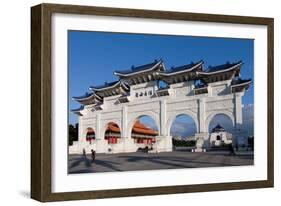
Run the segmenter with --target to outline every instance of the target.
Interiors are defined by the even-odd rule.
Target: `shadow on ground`
[[[254,158],[253,153],[240,154],[234,155],[230,155],[229,152],[216,152],[198,153],[194,153],[179,151],[175,151],[167,153],[161,153],[155,154],[139,152],[132,153],[114,154],[97,154],[95,161],[91,160],[90,156],[73,155],[69,155],[69,173],[79,173],[102,172],[127,171],[145,170],[166,169],[190,168],[217,167],[236,166],[249,165],[253,165],[253,160]]]

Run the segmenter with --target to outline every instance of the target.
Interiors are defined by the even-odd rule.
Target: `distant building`
[[[218,124],[217,126],[212,129],[210,136],[210,146],[213,147],[217,147],[225,145],[232,144],[232,134],[227,132],[222,126]]]

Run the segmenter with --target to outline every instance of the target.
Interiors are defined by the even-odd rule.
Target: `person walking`
[[[86,151],[84,147],[83,150],[83,157],[86,158]]]
[[[229,147],[230,155],[235,155],[235,153],[234,148],[232,143],[228,145],[230,146]]]
[[[91,153],[92,161],[94,161],[96,156],[96,152],[92,149],[91,148]]]

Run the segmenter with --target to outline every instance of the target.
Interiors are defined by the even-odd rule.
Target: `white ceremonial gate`
[[[109,83],[96,87],[90,87],[91,92],[81,97],[74,97],[73,99],[81,103],[83,107],[71,111],[78,115],[79,121],[79,139],[69,149],[69,153],[82,153],[84,148],[88,153],[92,149],[99,153],[135,152],[139,147],[134,141],[131,136],[132,129],[137,119],[143,116],[149,116],[154,120],[158,128],[159,132],[153,145],[154,152],[172,151],[172,138],[170,132],[172,124],[178,115],[188,115],[194,120],[196,127],[196,132],[195,137],[197,142],[195,151],[202,151],[209,147],[209,125],[214,116],[218,114],[224,114],[230,118],[235,129],[234,133],[234,137],[239,135],[240,128],[242,124],[242,98],[245,92],[249,87],[251,80],[243,80],[239,78],[242,62],[232,63],[228,63],[203,70],[203,61],[174,68],[167,70],[162,60],[151,63],[136,67],[123,71],[117,71],[113,73],[119,77],[118,81]],[[104,136],[110,122],[117,124],[120,129],[120,141],[116,144],[110,146]],[[89,143],[86,138],[88,128],[92,128],[95,133],[95,139]]]

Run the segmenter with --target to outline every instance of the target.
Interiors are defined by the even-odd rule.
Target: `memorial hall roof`
[[[156,134],[157,136],[158,132],[154,130],[147,127],[138,120],[134,125],[132,129],[132,132],[136,134],[151,135],[155,136]],[[119,127],[116,123],[110,122],[107,127],[106,132],[113,132],[120,133],[120,129]]]
[[[106,131],[107,132],[115,132],[120,133],[120,129],[118,125],[115,123],[112,122],[108,123],[108,125]]]
[[[152,135],[158,135],[158,132],[148,127],[147,127],[138,120],[137,120],[134,125],[133,129],[132,130],[133,133],[141,134]]]
[[[221,132],[226,130],[219,124],[216,124],[218,125],[212,129],[212,132]]]

